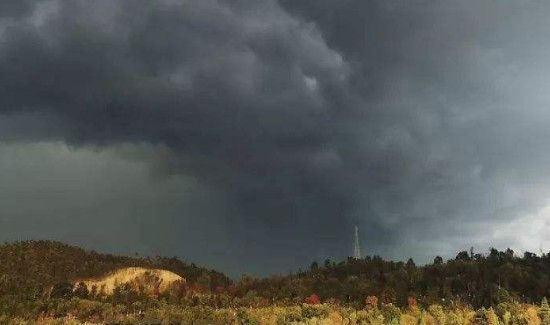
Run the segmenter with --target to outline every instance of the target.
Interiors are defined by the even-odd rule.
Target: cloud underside
[[[509,246],[534,250],[548,243],[545,234],[550,160],[549,87],[548,5],[536,2],[496,3],[488,1],[445,2],[357,1],[171,1],[69,1],[37,0],[0,4],[0,151],[4,152],[0,165],[9,185],[3,187],[0,237],[40,236],[40,231],[25,232],[31,221],[63,216],[64,223],[43,233],[96,245],[78,225],[92,226],[110,221],[133,225],[117,240],[193,256],[191,247],[198,242],[208,252],[205,264],[218,258],[220,267],[237,272],[248,270],[238,259],[250,259],[252,271],[285,271],[310,258],[341,257],[350,254],[352,225],[360,225],[364,251],[398,259],[411,255],[419,260],[471,246]],[[21,209],[22,193],[28,196],[29,205]],[[26,177],[7,177],[15,170]],[[105,239],[119,236],[106,231]],[[108,196],[96,194],[111,188]]]

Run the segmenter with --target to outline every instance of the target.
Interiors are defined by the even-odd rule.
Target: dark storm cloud
[[[173,230],[184,224],[178,213],[222,224],[231,238],[229,254],[270,260],[270,264],[256,270],[281,270],[307,257],[341,257],[349,253],[351,225],[360,224],[368,251],[392,257],[414,256],[422,258],[438,253],[445,254],[461,245],[505,244],[508,234],[486,235],[486,231],[525,215],[536,215],[547,205],[549,146],[544,140],[550,133],[546,125],[550,116],[543,107],[550,102],[545,86],[550,84],[546,60],[550,47],[542,41],[548,38],[547,5],[536,2],[499,3],[495,2],[365,1],[144,1],[43,1],[0,6],[0,136],[7,141],[62,141],[76,148],[110,148],[126,144],[148,147],[145,154],[129,154],[134,159],[148,161],[155,171],[168,178],[186,174],[202,184],[198,196],[211,197],[211,205],[220,207],[206,216],[203,205],[185,204],[149,219],[168,242],[179,236]],[[151,206],[166,204],[163,200],[151,202]]]
[[[0,17],[10,19],[10,18],[15,19],[19,19],[24,16],[32,12],[34,8],[36,3],[41,1],[27,0],[22,0],[20,1],[5,1],[0,4]]]
[[[347,104],[333,105],[343,100],[348,69],[339,54],[327,47],[314,25],[295,20],[272,2],[261,2],[252,5],[234,2],[204,1],[118,2],[50,2],[37,3],[33,12],[3,22],[0,63],[0,109],[9,119],[5,124],[17,123],[17,127],[2,134],[8,139],[60,139],[74,146],[107,146],[122,143],[147,143],[168,148],[170,152],[157,159],[156,167],[173,174],[181,173],[195,175],[212,186],[223,188],[228,201],[227,210],[237,237],[244,241],[287,238],[289,243],[299,243],[306,229],[311,229],[309,243],[326,237],[336,223],[345,224],[349,205],[345,187],[335,182],[332,170],[337,168],[340,159],[333,142],[341,136],[332,121],[348,109]],[[266,226],[279,231],[258,238]]]
[[[441,2],[419,1],[410,2],[322,1],[281,1],[284,7],[300,19],[316,23],[328,45],[342,54],[347,64],[353,67],[350,79],[356,94],[364,98],[364,104],[354,113],[365,118],[352,121],[353,129],[364,144],[353,147],[347,161],[357,159],[365,166],[354,171],[364,174],[357,189],[369,206],[359,210],[399,235],[401,242],[418,243],[429,251],[450,241],[455,245],[515,245],[513,238],[493,239],[493,232],[503,221],[529,214],[548,204],[545,198],[548,193],[548,142],[544,140],[550,133],[546,125],[550,116],[544,106],[548,107],[548,97],[541,84],[548,85],[549,80],[545,57],[549,54],[550,48],[544,41],[549,35],[545,14],[550,10],[547,4],[534,1],[507,3],[486,1],[480,2]],[[396,255],[413,253],[407,249],[388,247],[386,251],[397,251]],[[547,241],[546,237],[537,236],[533,241]]]

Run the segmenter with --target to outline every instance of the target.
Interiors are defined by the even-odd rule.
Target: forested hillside
[[[547,253],[540,256],[528,252],[517,257],[512,250],[500,251],[493,249],[487,254],[460,253],[454,258],[445,262],[437,256],[431,264],[418,266],[411,260],[404,262],[386,261],[377,256],[360,259],[349,258],[342,262],[324,261],[321,265],[314,261],[309,269],[292,274],[260,278],[245,276],[235,284],[222,273],[195,266],[174,258],[138,258],[102,254],[51,241],[26,241],[0,245],[0,323],[32,324],[37,320],[42,324],[78,324],[82,322],[117,324],[134,324],[140,322],[155,324],[167,323],[174,324],[308,324],[323,320],[324,324],[498,324],[550,324],[550,308],[544,297],[550,295],[550,257]],[[102,292],[86,286],[81,280],[124,271],[127,267],[139,267],[172,271],[186,280],[166,286],[166,290],[149,290],[140,284],[116,283],[110,292]],[[142,276],[154,277],[154,272]]]
[[[349,304],[362,305],[368,296],[377,296],[382,303],[391,303],[403,306],[407,305],[408,297],[413,297],[424,304],[459,302],[478,307],[495,305],[501,302],[538,302],[545,296],[550,296],[550,255],[546,254],[540,256],[527,252],[517,257],[512,250],[500,251],[492,248],[488,254],[470,254],[465,251],[459,253],[455,258],[445,262],[441,257],[436,257],[430,265],[416,266],[412,259],[406,262],[386,261],[377,256],[360,259],[350,258],[346,261],[336,263],[328,260],[320,265],[316,262],[312,263],[310,269],[291,275],[271,277],[267,279],[256,279],[246,278],[239,284],[242,292],[253,290],[260,296],[272,300],[293,300],[298,301],[311,294],[315,293],[323,301],[330,299]]]
[[[103,254],[53,241],[20,241],[22,242],[7,243],[0,246],[0,296],[14,296],[18,299],[35,299],[43,295],[45,289],[56,284],[77,281],[75,280],[101,276],[123,267],[137,266],[169,270],[183,277],[191,284],[197,283],[209,287],[226,286],[232,281],[221,273],[196,266],[192,264],[188,264],[176,258],[157,257],[153,258],[141,258]]]
[[[412,296],[422,303],[440,303],[444,301],[460,301],[476,307],[494,305],[503,301],[519,301],[526,302],[539,301],[545,296],[550,296],[550,257],[547,253],[540,256],[527,252],[517,257],[512,250],[500,251],[493,249],[487,254],[470,254],[464,251],[459,253],[455,258],[445,262],[437,256],[431,264],[418,266],[411,260],[404,262],[386,261],[377,256],[335,262],[328,260],[321,263],[313,262],[308,270],[291,274],[260,278],[245,276],[235,284],[222,273],[188,264],[176,258],[141,258],[103,254],[52,241],[24,241],[0,245],[0,295],[16,296],[20,299],[40,297],[48,286],[102,275],[123,267],[138,266],[169,270],[185,278],[189,286],[202,287],[202,291],[223,291],[233,296],[258,302],[262,300],[289,303],[301,302],[311,294],[317,294],[323,300],[335,300],[345,304],[362,304],[367,296],[376,296],[384,303],[392,303],[403,306],[407,304],[407,299]]]

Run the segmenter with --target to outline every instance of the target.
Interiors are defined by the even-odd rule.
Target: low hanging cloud
[[[549,190],[550,137],[547,88],[550,78],[546,62],[550,49],[544,42],[550,35],[546,14],[550,12],[548,5],[527,1],[506,4],[486,1],[447,2],[355,1],[154,1],[89,1],[35,0],[0,5],[0,139],[17,146],[37,142],[63,143],[77,150],[108,151],[149,166],[153,176],[167,180],[188,177],[194,181],[197,201],[209,199],[216,208],[204,213],[205,204],[181,204],[167,212],[139,218],[163,247],[193,244],[172,229],[196,225],[187,220],[200,217],[200,230],[210,221],[231,235],[212,238],[211,246],[228,246],[229,254],[261,260],[255,271],[285,271],[309,258],[342,257],[350,253],[352,224],[360,225],[365,251],[395,258],[411,256],[424,260],[436,254],[450,254],[463,247],[498,245],[536,247],[547,238],[517,241],[504,230],[522,218],[544,218]],[[165,200],[150,200],[150,211],[168,211]],[[229,260],[222,267],[243,272],[242,265]],[[132,201],[121,194],[122,202]]]

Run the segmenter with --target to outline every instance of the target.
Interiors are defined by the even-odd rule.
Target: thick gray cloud
[[[549,188],[550,136],[547,87],[550,83],[548,63],[549,5],[533,1],[514,2],[348,1],[125,1],[67,1],[41,0],[0,6],[0,136],[7,147],[2,175],[9,175],[13,146],[27,153],[21,158],[47,174],[53,167],[40,161],[44,152],[58,152],[68,167],[45,179],[31,175],[4,180],[2,215],[7,222],[0,234],[5,238],[49,236],[98,247],[93,225],[115,220],[119,225],[128,224],[127,234],[105,242],[128,247],[136,243],[140,251],[183,255],[234,272],[284,271],[315,258],[340,258],[350,253],[352,225],[360,224],[365,251],[399,259],[411,255],[422,261],[436,254],[448,255],[465,247],[510,246],[526,250],[550,243],[543,233]],[[67,191],[64,177],[75,179],[72,203],[61,204],[64,193],[34,207],[55,207],[55,213],[41,215],[31,204],[21,208],[17,190],[52,186],[52,191]],[[59,226],[62,230],[25,231],[28,221],[70,214],[74,220]],[[99,204],[92,199],[104,188],[117,188],[105,197],[113,198],[94,213],[81,207]],[[111,174],[88,164],[91,158],[105,162]],[[87,167],[93,170],[95,188],[84,181]],[[516,228],[525,231],[530,239],[517,239]],[[74,230],[79,224],[88,225],[89,233]]]

